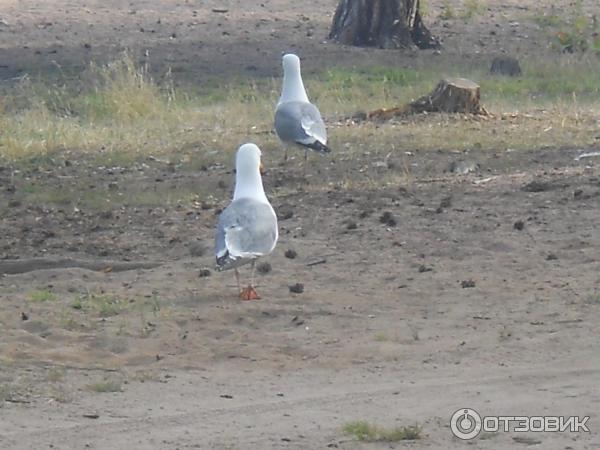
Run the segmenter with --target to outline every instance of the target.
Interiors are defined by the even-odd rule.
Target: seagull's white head
[[[283,65],[284,73],[300,73],[300,60],[298,56],[290,53],[291,54],[285,54],[282,59]]]
[[[239,147],[236,157],[236,182],[233,200],[240,198],[247,197],[260,201],[267,201],[262,184],[261,172],[262,168],[261,159],[261,151],[258,146],[252,143],[247,143]]]
[[[301,75],[300,60],[298,56],[290,53],[291,54],[285,54],[282,59],[284,74],[282,92],[278,104],[291,101],[309,102],[303,83]]]
[[[247,143],[239,147],[236,157],[236,173],[250,173],[259,171],[261,154],[259,147],[252,143]]]

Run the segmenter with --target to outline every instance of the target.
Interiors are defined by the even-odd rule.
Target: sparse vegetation
[[[54,401],[61,403],[70,403],[73,399],[72,395],[68,391],[68,390],[61,386],[50,386],[48,397]]]
[[[389,340],[389,338],[386,333],[382,332],[375,334],[375,340],[378,342],[384,342]]]
[[[88,292],[77,297],[70,306],[74,309],[81,310],[92,311],[104,318],[118,315],[123,309],[127,307],[128,302],[127,301],[116,296],[104,293],[92,292]]]
[[[586,304],[593,305],[600,305],[600,292],[594,292],[586,296],[584,301]]]
[[[88,385],[87,384],[87,389],[93,392],[106,393],[121,392],[123,383],[122,380],[114,378],[104,378]]]
[[[456,14],[452,5],[450,1],[449,0],[445,0],[443,6],[442,12],[440,16],[441,20],[450,20],[454,18],[455,18]]]
[[[40,290],[34,291],[29,293],[27,297],[29,301],[34,302],[45,302],[54,301],[58,298],[54,293],[47,289]]]
[[[570,53],[592,51],[596,54],[600,54],[600,38],[598,34],[598,24],[596,16],[590,16],[585,13],[583,7],[583,2],[579,0],[572,3],[569,8],[559,11],[553,6],[549,8],[545,7],[534,14],[531,18],[540,28],[547,29],[551,35],[554,48],[562,52]]]
[[[11,390],[9,385],[7,384],[0,384],[0,402],[3,402],[11,398]]]
[[[478,15],[483,14],[486,9],[486,4],[481,0],[464,0],[464,11],[462,15],[463,20],[467,21],[471,20],[474,16]]]
[[[421,427],[417,426],[406,426],[390,428],[389,429],[372,424],[366,421],[356,421],[345,424],[343,428],[344,433],[352,436],[359,441],[368,442],[396,442],[406,440],[416,440],[421,438]]]
[[[127,165],[151,155],[190,170],[215,162],[228,162],[240,141],[259,132],[271,131],[272,107],[277,98],[278,80],[234,81],[204,89],[201,95],[183,92],[168,81],[159,85],[149,75],[146,67],[136,67],[127,54],[120,59],[105,66],[92,65],[82,79],[94,88],[50,86],[26,80],[3,100],[4,109],[1,114],[0,158],[16,161],[29,161],[36,166],[60,162],[74,151],[90,153],[102,165]],[[356,111],[403,104],[430,91],[441,76],[465,76],[481,84],[484,105],[493,112],[537,110],[536,117],[518,116],[510,120],[496,120],[492,127],[450,116],[408,117],[403,125],[402,145],[412,149],[468,149],[477,144],[486,148],[529,148],[542,145],[585,145],[595,142],[597,107],[590,100],[600,95],[600,81],[595,75],[600,69],[600,61],[595,58],[573,58],[562,56],[559,61],[541,58],[524,62],[523,75],[518,78],[490,76],[480,62],[461,64],[441,59],[432,60],[418,68],[391,68],[375,67],[353,70],[334,68],[315,76],[307,82],[311,96],[327,114],[328,120],[353,115]],[[136,191],[134,186],[111,190],[101,186],[93,189],[82,189],[76,185],[51,189],[31,185],[23,189],[29,200],[36,204],[73,204],[101,210],[116,205],[155,205],[193,202],[195,193],[185,189],[173,190],[158,186],[156,191]],[[397,132],[387,126],[377,130],[377,142],[372,142],[369,126],[343,127],[343,137],[358,148],[367,140],[375,149],[397,143]],[[275,136],[262,134],[262,145],[266,150],[277,145]],[[329,130],[333,141],[340,139],[341,131],[332,125]],[[537,119],[540,108],[548,112],[542,121]],[[438,132],[429,132],[434,123]]]
[[[53,367],[48,370],[46,374],[46,380],[52,382],[57,382],[63,380],[64,377],[66,372],[64,368],[60,367]]]

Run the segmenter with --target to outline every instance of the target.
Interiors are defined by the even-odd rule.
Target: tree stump
[[[462,113],[489,116],[489,112],[480,104],[480,89],[479,85],[470,80],[462,78],[448,78],[440,81],[432,93],[422,97],[406,105],[392,108],[381,108],[367,113],[357,114],[352,117],[353,120],[388,120],[394,117],[426,112]]]
[[[479,114],[488,115],[487,111],[480,105],[480,89],[479,85],[472,81],[464,78],[449,78],[440,81],[432,93],[413,101],[410,105],[411,112],[415,113],[428,112],[437,112],[475,114]]]
[[[372,46],[386,49],[411,47],[415,45],[421,48],[436,48],[440,47],[439,41],[433,37],[422,21],[419,11],[419,0],[340,0],[337,7],[332,23],[329,38],[341,44],[357,46]]]

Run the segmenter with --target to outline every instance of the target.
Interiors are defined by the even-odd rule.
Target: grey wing
[[[317,141],[323,144],[327,144],[327,135],[325,125],[319,111],[316,106],[310,103],[296,102],[287,102],[279,105],[275,114],[275,128],[278,135],[283,142],[295,142],[304,145],[308,145]]]
[[[278,237],[277,219],[272,207],[268,204],[245,198],[234,201],[222,212],[217,226],[215,246],[217,265],[222,270],[235,267],[257,257],[268,254],[273,250]]]

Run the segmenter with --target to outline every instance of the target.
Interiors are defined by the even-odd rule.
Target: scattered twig
[[[327,259],[323,258],[306,264],[307,267],[309,267],[321,264],[325,264],[327,261]]]
[[[28,404],[32,402],[30,401],[21,399],[11,398],[6,398],[4,401],[6,402],[13,403]]]
[[[582,159],[593,157],[600,156],[600,151],[595,151],[597,152],[590,152],[584,153],[579,155],[574,158],[577,162],[578,161]]]

